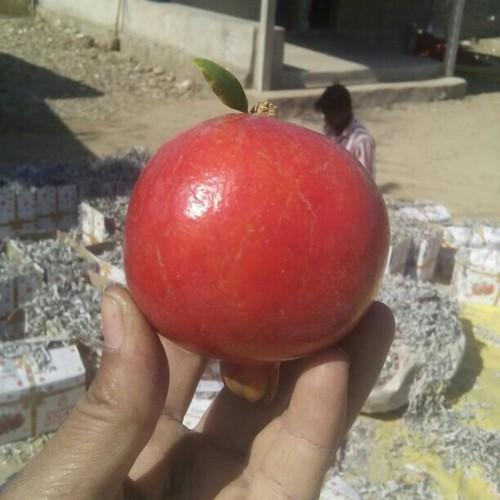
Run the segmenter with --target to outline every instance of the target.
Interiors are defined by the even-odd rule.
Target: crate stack
[[[102,330],[100,316],[100,291],[90,282],[93,276],[101,279],[101,286],[111,280],[124,282],[120,242],[124,213],[132,187],[148,156],[141,150],[132,150],[123,156],[100,159],[95,162],[71,163],[60,165],[23,166],[0,173],[0,381],[0,445],[56,429],[83,393],[99,364],[102,346]],[[79,207],[86,203],[98,214],[118,208],[119,216],[111,214],[116,223],[108,235],[109,222],[93,241],[81,237],[87,227],[79,226]],[[89,234],[94,234],[97,226],[93,224]]]

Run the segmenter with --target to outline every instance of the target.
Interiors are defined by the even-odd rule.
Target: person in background
[[[355,117],[353,113],[351,96],[347,88],[340,84],[336,83],[327,88],[315,104],[316,111],[323,113],[325,121],[324,129],[324,133],[333,140],[344,147],[348,151],[357,159],[370,174],[375,179],[375,142],[373,138],[367,130]]]

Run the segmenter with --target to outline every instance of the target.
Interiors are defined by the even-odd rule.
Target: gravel
[[[134,184],[138,176],[146,164],[150,157],[149,153],[142,148],[134,147],[122,154],[105,156],[97,159],[88,165],[89,173],[92,179],[108,183],[113,183],[122,182],[129,185],[129,189]],[[114,193],[120,195],[125,193]]]
[[[123,258],[123,246],[121,241],[117,241],[114,248],[105,251],[99,254],[99,258],[114,265],[123,269],[124,265]]]
[[[79,115],[89,120],[98,120],[113,116],[137,98],[153,102],[165,99],[185,100],[197,91],[196,86],[176,83],[176,75],[164,68],[147,65],[122,52],[110,51],[105,47],[99,46],[93,38],[65,25],[60,21],[50,22],[39,17],[27,18],[0,18],[0,46],[4,54],[0,62],[0,106],[8,119],[0,121],[0,131],[25,128],[23,116],[29,116],[32,121],[39,115],[40,127],[45,126],[41,121],[46,103],[60,117]]]
[[[27,241],[16,240],[15,243],[21,250],[25,256],[46,270],[55,271],[69,267],[73,268],[77,273],[84,270],[86,266],[86,262],[74,251],[74,249],[65,242],[57,239],[42,239],[44,240]]]
[[[472,407],[469,412],[452,410],[440,412],[436,418],[428,419],[422,424],[413,424],[413,429],[417,429],[424,438],[426,446],[436,452],[441,458],[446,468],[450,471],[454,471],[459,468],[465,471],[476,465],[480,464],[485,473],[486,477],[500,495],[500,483],[498,451],[500,447],[500,431],[483,429],[475,426],[467,421],[468,412],[472,418],[473,411]]]
[[[38,164],[20,165],[14,168],[4,169],[0,174],[0,188],[5,192],[15,192],[28,189],[34,191],[36,187],[72,184],[80,186],[82,198],[92,198],[102,196],[100,192],[105,184],[121,184],[125,193],[108,192],[108,195],[122,195],[129,191],[149,158],[149,154],[143,148],[130,148],[129,150],[121,154],[99,158],[93,161],[83,160],[68,162],[42,162]]]
[[[2,281],[9,280],[17,276],[24,275],[31,272],[33,266],[30,262],[26,260],[20,261],[13,261],[4,254],[0,253],[0,280]]]
[[[498,473],[498,449],[500,449],[500,431],[481,429],[471,422],[474,408],[463,409],[443,408],[431,415],[418,419],[404,420],[404,432],[394,437],[391,443],[384,445],[384,456],[389,462],[382,464],[382,470],[390,469],[391,480],[384,482],[370,480],[365,470],[376,471],[377,464],[373,459],[372,450],[375,440],[376,419],[359,418],[350,430],[346,444],[337,454],[337,461],[330,475],[340,474],[363,500],[371,500],[388,499],[392,500],[407,499],[425,500],[430,499],[440,500],[444,498],[437,493],[440,489],[435,478],[409,459],[401,460],[403,456],[419,455],[424,458],[427,453],[438,456],[443,466],[452,475],[459,470],[461,474],[467,474],[471,468],[479,466],[492,491],[500,495],[500,477]],[[408,455],[403,451],[408,446],[414,452]]]
[[[442,230],[437,226],[411,218],[397,212],[389,210],[391,233],[393,241],[408,238],[417,244],[417,242],[440,234]]]
[[[61,281],[50,285],[44,284],[31,300],[22,305],[26,316],[26,337],[33,337],[51,335],[66,335],[69,341],[81,341],[86,345],[100,348],[102,339],[100,313],[100,292],[88,283],[84,277],[77,277],[77,279]]]
[[[419,282],[399,275],[386,275],[383,281],[378,298],[390,307],[395,315],[397,332],[381,374],[378,384],[384,384],[396,374],[402,358],[409,353],[416,362],[418,367],[410,392],[408,413],[421,416],[425,413],[434,411],[442,406],[447,387],[459,364],[455,350],[458,343],[463,341],[464,333],[459,319],[458,304],[444,289],[432,284]]]

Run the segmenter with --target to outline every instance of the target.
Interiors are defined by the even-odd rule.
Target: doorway
[[[309,24],[311,29],[322,29],[335,30],[337,27],[337,20],[338,0],[312,0],[310,5],[309,14]]]

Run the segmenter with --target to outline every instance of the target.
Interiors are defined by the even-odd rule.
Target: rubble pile
[[[103,251],[100,255],[100,258],[107,262],[111,263],[113,265],[118,267],[123,268],[123,246],[121,241],[116,242],[115,246],[111,249]]]
[[[414,242],[417,242],[423,239],[431,238],[439,235],[442,231],[439,227],[407,216],[398,212],[390,212],[391,241],[396,242],[400,241],[405,238],[407,238]]]
[[[423,283],[395,275],[385,277],[377,298],[390,307],[394,314],[396,322],[396,334],[387,359],[382,370],[378,383],[382,385],[394,378],[402,367],[402,363],[415,365],[415,372],[409,396],[409,411],[413,413],[429,412],[437,409],[434,405],[442,405],[447,387],[459,366],[465,345],[465,337],[459,317],[458,304],[443,288],[429,283]],[[456,350],[451,348],[457,346]]]
[[[13,240],[25,257],[39,265],[46,271],[50,271],[57,272],[58,268],[66,269],[70,266],[76,275],[77,273],[86,267],[83,260],[68,243],[60,239],[49,239],[37,240],[33,241],[25,240]]]
[[[14,261],[6,256],[4,252],[0,252],[0,282],[11,280],[17,276],[25,274],[31,270],[32,264],[28,261],[24,259],[16,261]]]
[[[35,165],[25,165],[10,169],[4,169],[0,174],[0,193],[14,192],[18,193],[24,190],[29,190],[33,192],[38,188],[50,186],[72,185],[83,186],[95,186],[95,192],[86,193],[84,188],[82,199],[100,196],[99,191],[102,186],[106,189],[109,184],[122,185],[129,193],[140,172],[149,159],[149,155],[143,148],[132,148],[121,155],[104,157],[91,161],[78,160],[73,162],[55,163],[43,163]],[[104,193],[112,196],[118,193]]]
[[[30,338],[40,336],[55,337],[59,338],[63,335],[68,341],[79,341],[98,350],[102,347],[100,311],[100,291],[89,284],[85,278],[80,277],[70,281],[65,280],[50,285],[44,284],[31,300],[23,305],[26,321],[26,336]]]

